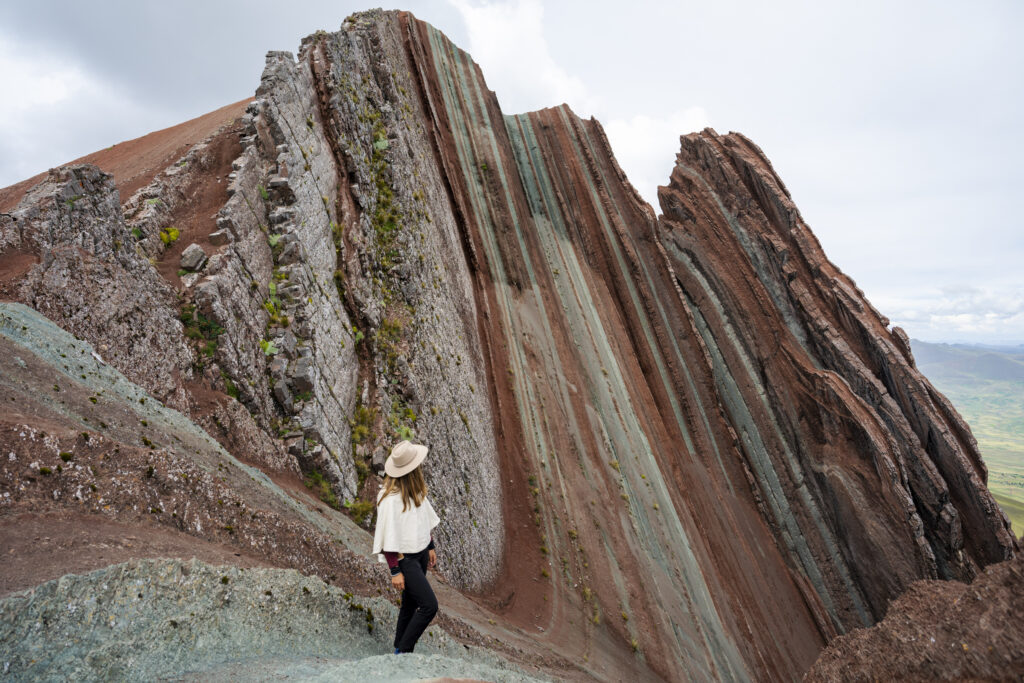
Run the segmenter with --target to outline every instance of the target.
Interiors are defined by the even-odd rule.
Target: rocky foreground
[[[69,575],[0,601],[0,666],[4,675],[17,680],[238,680],[278,680],[282,678],[337,681],[404,680],[447,676],[495,681],[538,681],[485,648],[464,646],[436,627],[429,628],[414,655],[399,657],[389,654],[398,609],[386,599],[358,597],[291,570],[249,569],[210,566],[198,561],[142,560],[114,566],[85,575]]]
[[[886,617],[872,628],[856,630],[833,641],[804,678],[805,682],[901,680],[1021,680],[1024,676],[1024,634],[1019,626],[1020,616],[1024,611],[1024,558],[1019,557],[990,567],[969,586],[959,582],[921,581],[914,584],[892,604]]]
[[[376,11],[349,16],[338,32],[309,35],[297,54],[271,52],[254,99],[90,158],[95,163],[56,168],[38,182],[0,191],[1,373],[0,537],[13,561],[3,581],[10,591],[128,559],[166,555],[294,569],[358,594],[375,595],[387,579],[367,557],[373,498],[385,452],[396,439],[413,437],[432,446],[426,474],[442,522],[436,537],[446,580],[442,626],[466,643],[487,644],[521,666],[536,666],[557,679],[798,679],[837,636],[875,624],[918,579],[971,580],[989,565],[1012,558],[1019,545],[986,486],[986,469],[966,422],[915,368],[908,341],[826,257],[762,151],[740,134],[686,134],[656,215],[624,177],[598,121],[581,119],[565,106],[520,115],[504,115],[471,57],[409,13]],[[81,552],[73,567],[61,549],[76,543]]]

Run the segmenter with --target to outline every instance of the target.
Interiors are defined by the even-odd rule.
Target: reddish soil
[[[179,442],[188,435],[164,432],[157,421],[141,422],[130,406],[68,380],[31,355],[0,338],[0,357],[20,357],[25,365],[13,364],[0,377],[0,441],[4,446],[0,464],[0,597],[70,573],[84,573],[133,558],[165,557],[196,558],[215,564],[293,568],[363,595],[385,595],[392,598],[384,571],[374,562],[345,550],[338,539],[328,538],[251,483],[250,476],[229,465],[218,467],[214,476],[194,464],[191,457],[177,457],[168,444],[177,443],[186,451],[197,447],[195,459],[200,461],[199,442]],[[571,662],[531,642],[531,632],[497,625],[493,615],[448,586],[439,572],[432,577],[443,608],[436,622],[461,641],[493,648],[519,661],[559,672],[558,679],[583,680]],[[278,472],[271,477],[306,508],[328,519],[339,514],[311,496],[295,475]],[[143,435],[153,440],[155,449],[134,445]],[[208,392],[203,401],[207,409],[214,409],[217,397]],[[60,392],[50,389],[59,382]]]
[[[165,557],[186,559],[195,558],[216,565],[232,565],[244,567],[277,566],[266,559],[249,554],[147,521],[126,523],[64,509],[42,514],[28,513],[0,516],[0,555],[4,568],[0,575],[0,597],[70,573],[80,574],[132,559]]]
[[[914,583],[891,607],[885,619],[869,629],[858,629],[833,641],[805,677],[805,681],[948,680],[1024,680],[1024,629],[1020,628],[1021,615],[1024,611],[1024,556],[988,567],[971,585],[953,581],[922,581]]]
[[[490,593],[476,597],[509,622],[529,631],[545,631],[552,625],[552,587],[549,581],[541,582],[542,571],[547,571],[549,562],[538,550],[544,544],[535,517],[529,481],[532,474],[525,459],[520,457],[500,457],[503,515],[506,520],[503,556],[505,561],[498,579]],[[491,393],[492,412],[498,419],[496,436],[505,453],[518,455],[527,451],[512,381],[506,370],[509,366],[496,293],[483,264],[476,263],[484,248],[475,233],[470,233],[464,246],[467,262],[473,265],[474,293],[479,314],[477,322],[488,376],[494,381]],[[446,138],[443,131],[434,129],[438,142],[437,151],[442,165],[453,170],[448,174],[455,206],[462,213],[466,191],[460,184],[462,174],[453,171],[457,166],[453,143]],[[423,46],[427,42],[423,24],[416,22],[412,15],[404,12],[399,15],[404,29],[411,38],[408,47],[414,60],[426,62],[431,58]],[[433,67],[422,70],[427,78],[418,84],[424,102],[440,99],[440,84],[432,77]]]
[[[670,544],[681,536],[664,515],[627,512],[626,466],[636,499],[645,498],[649,478],[665,480],[725,632],[731,632],[743,657],[766,678],[785,678],[808,668],[825,642],[756,504],[740,485],[747,477],[737,457],[729,474],[701,459],[736,445],[736,435],[722,419],[720,405],[702,406],[714,392],[714,380],[699,379],[700,394],[680,376],[670,387],[662,368],[706,366],[707,354],[681,306],[669,319],[656,314],[678,302],[677,286],[668,276],[647,283],[644,276],[664,259],[648,236],[655,234],[654,214],[626,185],[606,143],[581,150],[576,140],[603,140],[599,126],[553,108],[527,115],[546,174],[557,206],[546,207],[563,221],[574,245],[583,290],[593,293],[593,310],[559,293],[559,268],[545,268],[553,252],[541,226],[530,225],[533,214],[525,185],[500,184],[498,173],[485,175],[486,215],[478,215],[472,182],[460,166],[458,126],[434,125],[435,147],[462,230],[465,254],[474,282],[479,331],[497,424],[506,526],[506,565],[488,604],[507,621],[535,634],[536,641],[574,657],[594,677],[616,679],[729,677],[725,671],[689,661],[702,646],[679,646],[703,638],[683,572],[687,567]],[[401,14],[407,37],[429,123],[460,117],[489,123],[469,131],[471,148],[494,150],[485,166],[506,169],[505,178],[517,178],[516,139],[501,134],[508,126],[493,95],[453,105],[450,116],[434,62],[445,55],[432,49],[424,26]],[[656,463],[633,456],[620,472],[595,415],[635,415],[654,452]],[[623,382],[607,393],[583,347],[600,348],[606,338]],[[688,430],[701,440],[689,448],[671,404],[676,395],[691,414]],[[544,415],[520,415],[517,390],[529,384],[534,405],[545,406]],[[565,305],[585,319],[597,314],[593,338],[570,324]],[[534,430],[543,434],[548,454],[536,453]],[[621,454],[640,453],[623,438]],[[637,332],[649,325],[655,346]],[[662,566],[651,559],[660,552],[672,560]],[[623,408],[614,394],[620,390],[630,405]],[[485,90],[475,66],[468,65],[478,83]],[[615,233],[604,231],[606,217]]]
[[[8,363],[0,377],[0,437],[4,456],[0,461],[0,537],[3,541],[3,587],[9,591],[25,586],[35,566],[35,583],[67,573],[91,570],[132,557],[195,556],[212,561],[296,568],[335,583],[340,578],[349,590],[373,594],[379,586],[377,567],[340,547],[334,539],[310,527],[295,511],[254,483],[247,473],[222,462],[199,438],[167,430],[159,419],[144,420],[123,400],[69,380],[35,356],[0,337],[0,356],[21,358],[21,363]],[[326,516],[339,514],[312,500],[305,488],[292,484],[289,492],[304,506]],[[127,534],[144,540],[123,542]],[[36,537],[56,540],[35,543]],[[216,461],[216,475],[209,473]]]
[[[0,253],[0,301],[14,301],[13,285],[25,275],[39,260],[37,255],[28,251],[24,251],[17,249],[11,249]]]
[[[149,183],[157,174],[185,154],[189,148],[207,137],[224,124],[241,116],[251,99],[246,99],[224,107],[186,122],[131,140],[115,144],[108,148],[82,157],[68,163],[91,163],[112,174],[123,201],[129,197],[138,189]],[[0,212],[7,212],[14,208],[28,190],[45,177],[45,172],[0,190]]]
[[[209,147],[202,157],[199,168],[187,170],[190,180],[182,189],[185,201],[180,204],[181,208],[171,216],[169,225],[178,228],[180,232],[178,239],[165,250],[157,264],[159,273],[174,286],[180,289],[180,278],[178,274],[181,254],[189,244],[198,243],[209,256],[218,248],[209,242],[209,235],[216,230],[216,213],[227,201],[228,174],[232,171],[232,162],[243,152],[239,137],[241,123],[236,120],[233,125],[227,125],[209,141]],[[127,197],[122,193],[122,201]]]
[[[553,272],[524,264],[546,264],[545,247],[533,225],[524,188],[486,187],[497,234],[491,236],[505,271],[494,277],[453,134],[444,115],[428,116],[470,267],[501,458],[506,540],[504,573],[488,595],[468,597],[437,581],[445,627],[466,640],[541,657],[551,666],[569,666],[551,653],[564,652],[592,676],[605,678],[698,677],[683,642],[703,637],[699,616],[713,612],[745,667],[765,679],[789,679],[806,669],[835,631],[817,590],[834,599],[837,623],[864,623],[858,609],[874,620],[921,570],[907,526],[906,491],[892,488],[876,463],[928,462],[923,453],[894,451],[892,443],[916,444],[915,428],[959,438],[957,417],[900,395],[901,411],[877,415],[853,388],[896,373],[895,387],[928,387],[890,347],[886,326],[790,216],[799,216],[765,158],[743,139],[687,136],[681,159],[707,177],[698,182],[678,168],[662,198],[668,215],[660,226],[621,176],[605,143],[577,152],[576,139],[604,139],[599,126],[554,109],[529,114],[562,214],[579,248],[580,273],[621,374],[621,392],[596,407],[618,412],[622,395],[652,447],[652,458],[628,465],[663,479],[694,560],[676,558],[675,527],[657,515],[631,522],[618,461],[608,462],[602,432],[569,426],[590,424],[596,401],[586,390],[595,375],[563,315]],[[115,458],[124,476],[96,446],[78,444],[74,461],[89,468],[63,472],[53,454],[28,446],[0,470],[15,496],[11,513],[0,520],[0,540],[18,531],[8,553],[25,576],[35,562],[58,574],[132,557],[186,552],[168,518],[198,506],[215,522],[187,543],[243,564],[241,539],[278,541],[276,561],[335,579],[335,571],[367,593],[386,585],[367,563],[337,550],[325,537],[309,548],[301,519],[282,532],[273,525],[292,521],[291,512],[270,507],[248,518],[220,505],[232,493],[238,507],[253,493],[244,477],[202,480],[201,496],[171,482],[170,473],[201,477],[185,458],[172,460],[154,476],[150,453],[134,445]],[[1021,609],[1021,560],[991,569],[972,586],[934,582],[914,583],[879,627],[838,638],[813,669],[812,678],[1018,678],[1024,675],[1024,648],[1016,621]],[[210,252],[215,213],[227,197],[225,177],[240,149],[233,121],[247,103],[241,103],[84,158],[113,173],[124,199],[204,138],[211,142],[202,161],[188,167],[181,209],[169,218],[182,234],[157,264],[162,275],[177,287],[179,253],[194,241]],[[824,461],[840,475],[758,481],[719,399],[714,366],[692,311],[699,311],[710,338],[737,341],[714,349],[732,369],[753,358],[761,371],[738,379],[758,433],[771,436],[778,423],[793,429],[786,437],[822,459],[800,462],[811,473]],[[825,320],[848,343],[824,358],[832,369],[825,373],[795,337],[717,203],[719,197],[735,198],[746,228],[779,254],[779,284],[827,283],[813,292],[789,292],[806,330]],[[986,520],[969,438],[962,444],[943,442],[935,465],[952,485],[953,502],[963,509],[966,559],[953,570],[967,575],[1008,548]],[[519,415],[509,347],[520,343],[526,370],[558,378],[573,394],[564,401],[555,383],[536,383],[539,404],[553,407],[544,427],[556,467],[529,457],[528,416]],[[814,588],[794,566],[764,508],[762,492],[792,502],[808,486],[815,503],[791,505],[800,536],[823,573],[823,589]],[[425,28],[401,14],[410,58],[418,67],[421,104],[443,103]],[[118,507],[81,540],[51,540],[83,523],[81,514],[64,509],[83,484]],[[57,416],[31,404],[31,392],[17,397],[25,416],[0,416],[11,440],[21,421],[42,427]],[[698,566],[713,606],[695,605],[679,570]],[[190,386],[199,418],[212,415],[225,396],[212,389]],[[275,480],[324,516],[334,513],[311,498],[296,476],[278,473]],[[764,466],[784,475],[793,467],[779,459],[790,444],[780,435],[763,449],[774,461]],[[940,476],[913,475],[920,506],[946,500],[930,487]],[[513,142],[505,134],[488,163],[515,170]],[[32,265],[23,254],[0,262],[0,285]],[[549,318],[531,301],[508,303],[498,294],[532,286]],[[496,98],[491,93],[476,114],[506,131]],[[0,191],[0,211],[10,207],[38,177]],[[27,463],[44,455],[60,474],[44,481]],[[547,349],[517,340],[542,327],[550,337]],[[225,434],[217,438],[236,455],[246,457],[245,443]],[[843,561],[832,560],[832,531],[843,531]],[[514,310],[524,330],[504,328],[504,307]],[[945,530],[928,528],[929,542],[943,551]],[[839,581],[839,568],[856,576],[859,593]],[[64,449],[78,428],[55,426]],[[677,579],[652,557],[666,549]],[[579,583],[560,582],[557,558]],[[699,671],[709,677],[730,677],[713,665]],[[95,517],[108,510],[86,493]],[[763,383],[772,400],[765,404],[757,390]],[[878,424],[897,424],[893,437]],[[544,350],[560,361],[548,368]],[[668,407],[678,398],[680,416]],[[709,301],[722,300],[722,315]]]

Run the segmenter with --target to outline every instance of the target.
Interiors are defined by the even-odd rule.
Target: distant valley
[[[1010,517],[1014,531],[1019,537],[1024,531],[1024,346],[1007,347],[952,344],[936,344],[913,340],[912,349],[918,368],[933,384],[951,400],[970,425],[989,470],[989,486],[996,499]]]

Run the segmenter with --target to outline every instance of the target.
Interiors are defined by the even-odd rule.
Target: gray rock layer
[[[462,646],[434,625],[423,635],[416,656],[389,656],[397,609],[383,598],[361,598],[294,571],[210,566],[198,561],[146,560],[117,565],[85,575],[68,575],[0,601],[0,672],[15,680],[116,680],[149,681],[168,676],[239,680],[293,679],[324,680],[408,680],[441,676],[457,676],[499,681],[536,681],[489,651]]]
[[[0,251],[17,250],[37,254],[39,261],[19,284],[19,299],[74,334],[93,341],[105,358],[154,395],[176,408],[184,408],[188,403],[179,378],[191,376],[192,355],[184,340],[171,287],[160,277],[126,225],[121,213],[120,196],[109,175],[89,165],[53,170],[45,181],[29,191],[12,215],[0,215]]]

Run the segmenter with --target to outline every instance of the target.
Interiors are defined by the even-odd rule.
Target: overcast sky
[[[409,1],[399,6],[434,24],[475,57],[507,114],[568,102],[579,115],[597,117],[606,127],[618,159],[639,191],[654,204],[657,184],[666,184],[681,134],[710,126],[721,132],[737,130],[754,139],[772,161],[830,258],[859,284],[876,307],[916,338],[932,341],[1024,342],[1024,226],[1015,202],[1024,186],[1024,3],[1017,0],[844,2],[810,1],[621,2],[515,0],[485,3],[468,0]],[[87,153],[174,124],[254,94],[267,50],[296,50],[302,37],[319,29],[336,30],[348,13],[368,7],[345,0],[299,2],[183,0],[72,3],[36,0],[0,4],[0,187]]]

